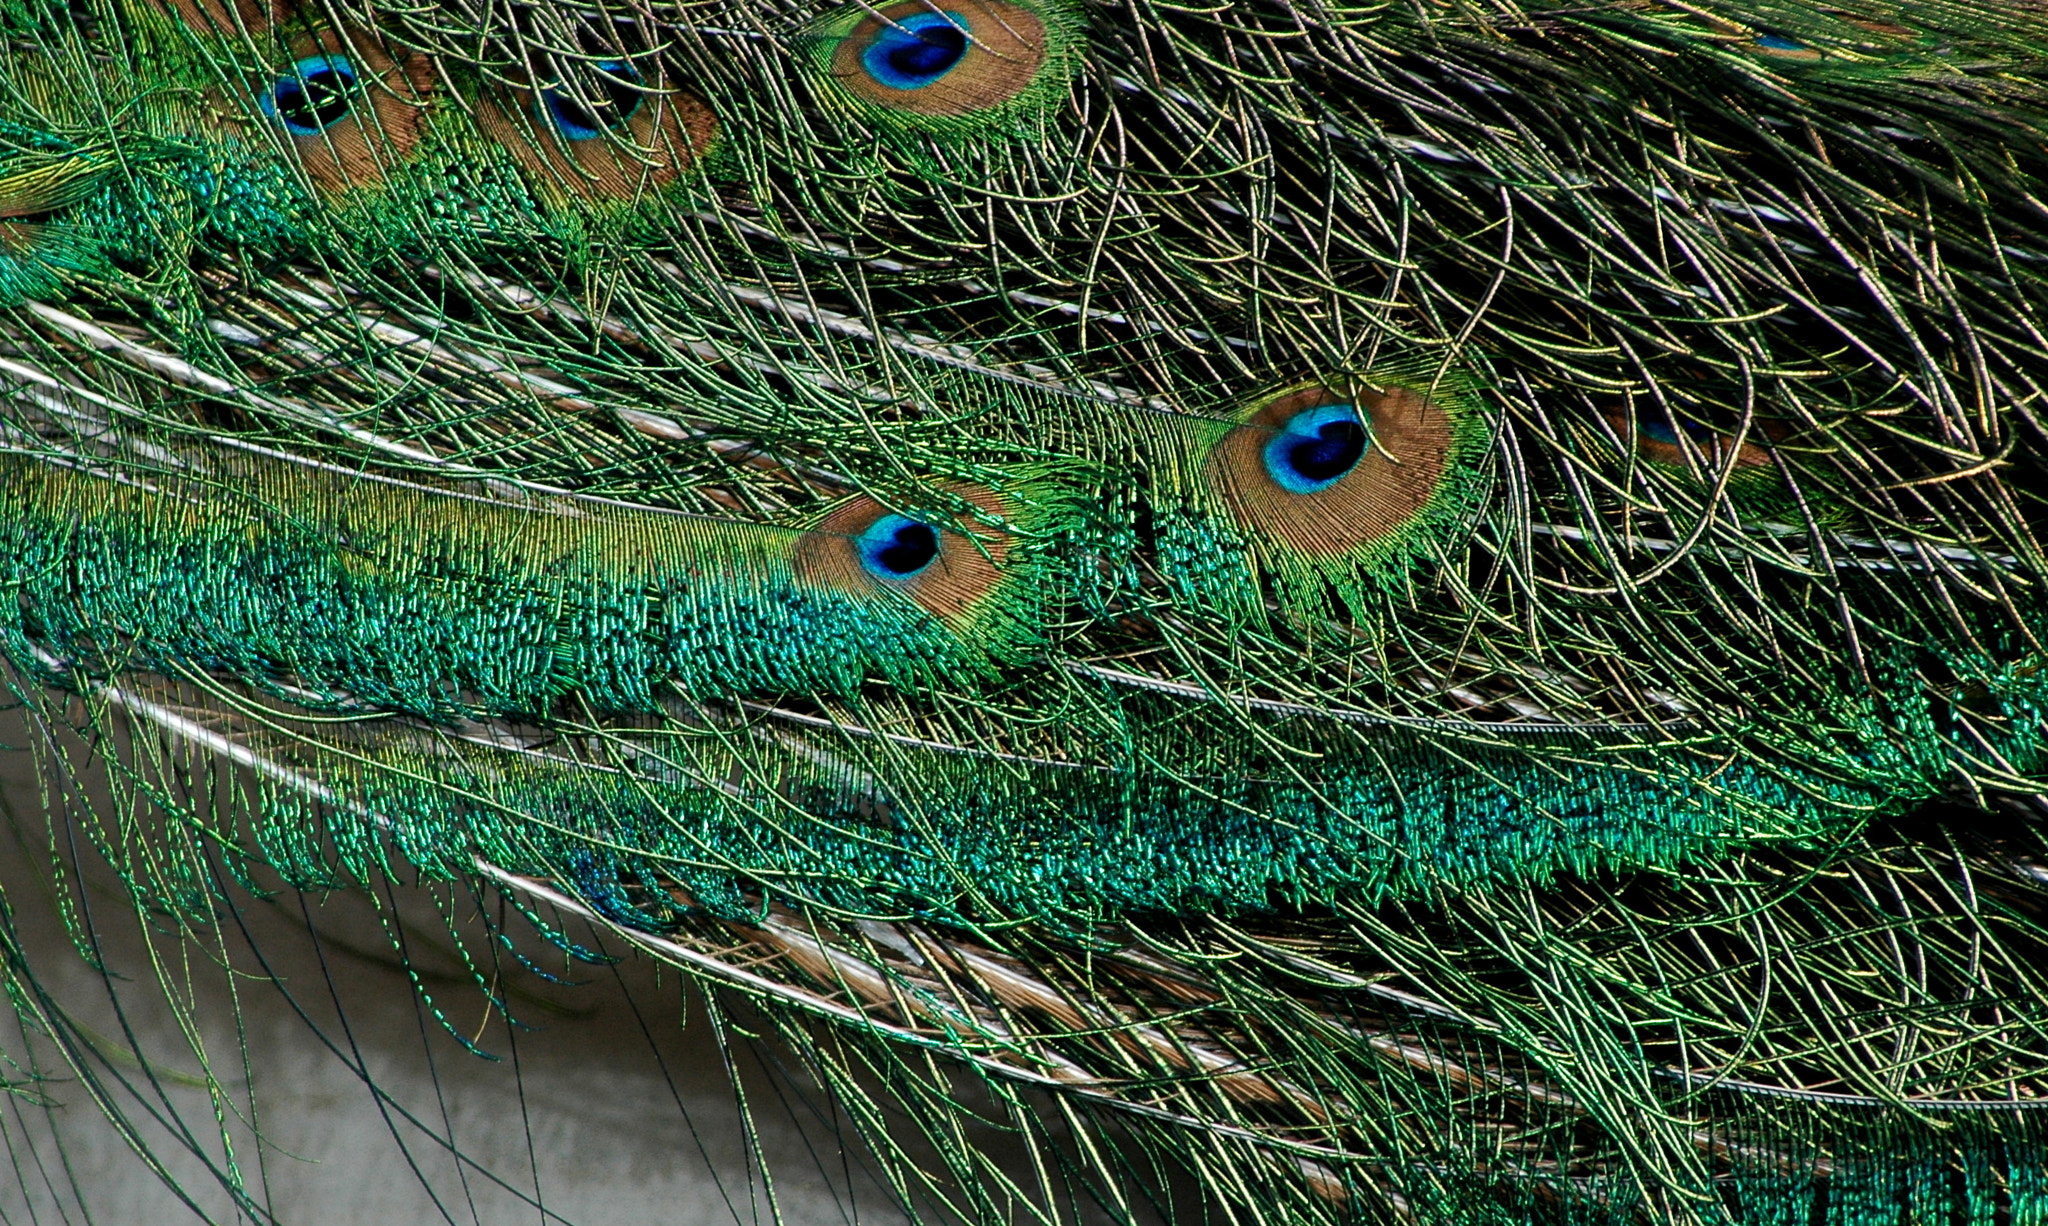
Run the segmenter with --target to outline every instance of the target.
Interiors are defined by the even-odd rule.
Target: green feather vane
[[[1464,3],[706,0],[633,6],[11,0],[0,11],[0,657],[43,777],[42,819],[17,823],[92,969],[195,1018],[201,969],[116,966],[101,936],[124,917],[230,975],[274,980],[258,945],[227,947],[251,907],[338,890],[435,898],[458,984],[425,978],[395,918],[392,947],[449,1058],[516,1054],[520,986],[625,946],[779,1034],[908,1217],[975,1222],[2048,1224],[2048,15],[1976,1]],[[0,967],[27,1046],[0,1055],[10,1093],[62,1101],[40,1043],[168,1181],[104,1052],[20,938],[27,894],[0,907]],[[250,1221],[281,1220],[236,1148],[259,1103],[212,1071],[240,1058],[188,1023],[211,1120],[139,1099]],[[450,1021],[472,978],[486,1026]]]

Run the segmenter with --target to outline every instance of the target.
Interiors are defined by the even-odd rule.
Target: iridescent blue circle
[[[348,58],[337,55],[319,55],[298,59],[287,73],[277,78],[259,97],[259,106],[266,117],[278,121],[292,134],[302,136],[316,135],[338,123],[350,113],[358,76]]]
[[[959,12],[921,12],[896,19],[880,28],[860,54],[862,67],[874,80],[886,87],[898,90],[920,89],[941,79],[959,64],[968,48],[967,21]]]
[[[1303,410],[1289,419],[1264,447],[1263,458],[1267,472],[1278,485],[1295,494],[1310,494],[1332,487],[1356,466],[1370,444],[1370,429],[1351,404],[1332,404]]]
[[[596,114],[568,92],[555,88],[541,89],[535,105],[542,119],[547,122],[567,141],[584,141],[598,138],[604,131],[615,129],[629,121],[643,103],[645,94],[632,86],[641,84],[640,74],[629,64],[622,61],[602,61],[595,66],[597,71],[585,92],[593,102],[603,102],[602,112]]]
[[[1680,430],[1696,442],[1704,443],[1714,438],[1716,432],[1707,426],[1689,419],[1675,419],[1660,410],[1653,410],[1638,417],[1637,426],[1639,433],[1644,437],[1655,442],[1674,446],[1678,445]],[[1680,424],[1674,426],[1674,419]]]
[[[881,579],[896,581],[909,579],[925,570],[938,556],[939,544],[936,532],[929,526],[898,514],[883,514],[857,537],[856,546],[863,567],[872,575]]]

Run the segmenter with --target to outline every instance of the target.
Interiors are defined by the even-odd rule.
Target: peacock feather
[[[518,977],[603,958],[578,923],[759,1010],[843,1111],[904,1210],[950,1220],[1306,1222],[2048,1223],[2048,392],[2048,12],[1979,0],[1461,0],[1457,3],[707,0],[615,6],[359,0],[6,0],[0,27],[0,647],[42,771],[53,904],[105,974],[83,881],[110,871],[138,922],[245,976],[222,936],[263,900],[410,887],[442,900],[451,948],[512,1041]],[[119,1122],[102,1065],[5,920],[0,945],[10,1000]],[[206,1073],[215,1119],[183,1134],[250,1220],[272,1220],[224,1121],[254,1111]],[[493,1055],[439,987],[413,975],[445,1042]],[[1011,1133],[1029,1177],[987,1156],[976,1120]],[[190,961],[155,965],[168,1000],[190,1000]]]

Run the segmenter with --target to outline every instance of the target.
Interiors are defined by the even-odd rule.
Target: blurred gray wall
[[[75,950],[59,917],[46,829],[29,756],[0,751],[0,796],[12,810],[0,824],[0,882],[20,944],[13,957],[92,1041],[86,1058],[192,1204],[149,1170],[65,1066],[50,1036],[26,1033],[0,1003],[0,1083],[0,1223],[137,1224],[246,1220],[196,1149],[218,1166],[231,1155],[252,1194],[283,1222],[330,1226],[364,1223],[755,1223],[771,1217],[721,1053],[699,1000],[684,1008],[677,978],[636,957],[615,968],[573,967],[585,987],[556,987],[529,973],[515,977],[512,1012],[538,1029],[511,1035],[460,966],[431,896],[401,891],[407,948],[450,1024],[502,1059],[494,1062],[469,1054],[419,1005],[371,903],[358,894],[304,900],[322,940],[309,939],[296,894],[243,908],[253,943],[233,931],[215,941],[244,973],[231,978],[207,960],[206,949],[161,932],[145,938],[116,882],[98,879],[73,897],[102,940],[106,979]],[[793,1223],[896,1223],[902,1215],[860,1166],[857,1141],[842,1138],[823,1097],[772,1048],[735,1044],[784,1220]],[[260,948],[312,1024],[273,985],[251,974],[250,948]],[[185,1024],[158,989],[159,968],[184,991]],[[0,716],[0,743],[19,747],[27,734],[17,713]],[[356,1060],[399,1101],[381,1106],[349,1063]],[[224,1092],[217,1099],[204,1086],[194,1036]],[[130,1034],[157,1074],[153,1087],[122,1036]],[[436,1137],[460,1147],[477,1165],[458,1164]],[[347,1058],[322,1046],[317,1025]]]

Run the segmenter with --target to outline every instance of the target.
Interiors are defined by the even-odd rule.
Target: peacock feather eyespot
[[[1678,433],[1666,420],[1656,419],[1639,422],[1639,428],[1643,437],[1655,442],[1671,446],[1678,446]]]
[[[1705,447],[1717,437],[1716,431],[1704,423],[1683,415],[1676,415],[1664,410],[1654,408],[1636,415],[1635,425],[1642,439],[1674,448],[1680,448],[1680,433],[1695,444]]]
[[[860,65],[871,79],[884,87],[897,90],[923,89],[937,82],[959,65],[968,47],[966,18],[952,11],[941,13],[918,13],[887,24],[874,33],[860,53]]]
[[[1687,470],[1700,461],[1716,467],[1730,460],[1739,469],[1761,469],[1770,467],[1769,453],[1761,443],[1778,441],[1788,433],[1782,422],[1759,421],[1738,447],[1733,435],[1690,417],[1653,409],[1636,412],[1632,422],[1626,410],[1609,414],[1609,424],[1624,440],[1633,426],[1635,453],[1648,462],[1676,470]]]
[[[883,6],[848,9],[821,29],[820,66],[841,98],[898,119],[974,123],[1043,105],[1048,89],[1062,85],[1077,61],[1078,23],[1063,3],[1017,0],[900,0]]]
[[[265,116],[274,120],[295,136],[318,136],[351,115],[359,82],[357,73],[347,56],[326,54],[297,59],[289,71],[275,79],[259,97],[259,104]]]
[[[575,201],[632,202],[660,192],[711,157],[719,139],[718,117],[699,96],[677,88],[666,64],[657,56],[635,60],[613,59],[575,65],[525,88],[483,95],[475,110],[479,131],[506,151],[542,195],[557,205]]]
[[[324,30],[302,36],[292,48],[293,62],[256,93],[257,110],[286,137],[288,149],[313,187],[326,196],[379,186],[420,147],[437,76],[426,58],[387,47],[377,34],[355,30]]]
[[[1203,462],[1207,486],[1243,532],[1307,558],[1331,558],[1397,547],[1440,513],[1465,476],[1458,471],[1470,425],[1452,400],[1392,384],[1377,390],[1361,384],[1352,391],[1318,384],[1294,389],[1263,401],[1217,442]]]
[[[644,81],[639,72],[626,62],[614,60],[598,63],[589,78],[582,98],[559,86],[539,90],[535,105],[541,118],[566,140],[579,142],[597,139],[607,132],[616,132],[626,127],[645,103]]]
[[[831,509],[798,541],[792,562],[807,584],[844,593],[861,594],[899,593],[941,620],[969,616],[1004,583],[1011,540],[999,532],[982,532],[966,523],[943,527],[887,507],[871,497],[858,496]],[[945,493],[968,504],[977,519],[1002,520],[1012,511],[1004,498],[983,487],[956,483],[945,487]]]
[[[1354,470],[1370,445],[1370,429],[1352,404],[1330,404],[1304,409],[1287,420],[1266,445],[1262,453],[1266,471],[1279,486],[1295,494],[1312,494],[1331,488]]]
[[[908,580],[924,572],[939,556],[939,540],[937,532],[928,525],[899,514],[891,513],[877,519],[857,537],[856,545],[862,565],[871,576],[887,581]]]

